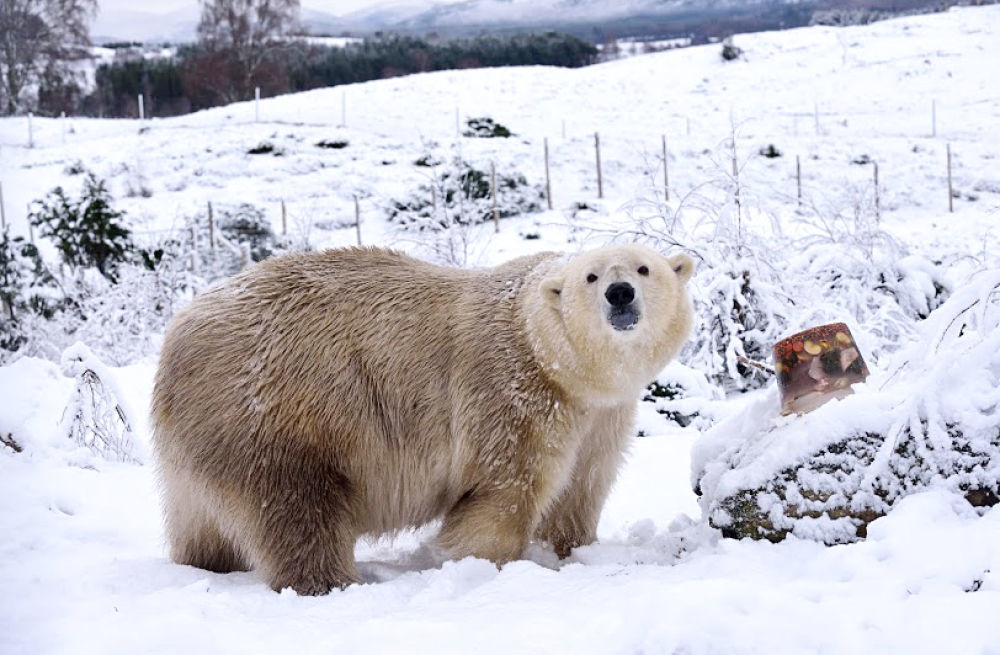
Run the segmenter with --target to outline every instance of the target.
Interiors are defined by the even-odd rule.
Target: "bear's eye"
[[[598,277],[596,274],[590,273],[587,277],[586,279],[588,283],[593,283],[597,281]]]
[[[643,265],[636,269],[638,273],[643,276],[648,276],[649,274],[649,270],[647,266]]]

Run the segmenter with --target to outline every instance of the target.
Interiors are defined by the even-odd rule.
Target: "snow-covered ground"
[[[825,215],[806,216],[796,203],[795,156],[801,161],[805,207],[858,204],[871,193],[873,166],[851,163],[866,156],[879,164],[880,228],[924,257],[943,260],[952,285],[976,268],[996,266],[1000,244],[1000,92],[994,67],[1000,59],[1000,6],[964,9],[846,29],[816,28],[736,37],[745,59],[725,64],[716,45],[641,56],[578,70],[531,68],[442,72],[306,93],[263,101],[238,104],[164,121],[33,120],[30,149],[27,118],[0,119],[0,173],[7,220],[13,232],[27,236],[26,205],[60,184],[77,189],[76,162],[106,178],[139,239],[176,231],[213,204],[248,202],[263,208],[279,233],[284,200],[290,235],[317,248],[355,243],[354,197],[360,197],[362,241],[429,254],[416,238],[384,220],[391,203],[417,193],[437,172],[413,163],[426,154],[445,162],[457,155],[544,186],[543,139],[548,139],[554,208],[469,231],[466,265],[486,265],[540,249],[577,250],[620,234],[662,192],[661,135],[668,137],[672,209],[707,196],[706,185],[732,172],[721,145],[735,132],[748,230],[795,232]],[[141,465],[108,462],[66,440],[60,421],[75,384],[56,364],[26,357],[0,369],[0,436],[15,435],[24,452],[0,451],[0,653],[266,652],[729,653],[1000,653],[1000,509],[974,511],[961,496],[938,490],[911,496],[870,526],[865,542],[833,547],[794,538],[778,543],[724,540],[704,523],[690,484],[690,452],[701,432],[672,426],[643,403],[639,438],[601,519],[599,541],[560,563],[542,547],[499,570],[486,561],[437,562],[426,546],[435,526],[388,541],[359,544],[357,554],[366,583],[316,599],[272,592],[251,573],[220,575],[171,563],[165,553],[158,500],[147,458],[146,412],[156,352],[107,373],[133,423]],[[456,139],[456,118],[490,116],[516,133],[511,139]],[[889,350],[877,332],[862,325],[854,332],[867,352]],[[593,132],[600,132],[604,198],[598,201]],[[717,418],[731,414],[759,393],[718,402]],[[946,145],[951,144],[955,213],[948,213]],[[264,140],[279,148],[283,156],[246,154]],[[771,143],[784,155],[770,160],[756,153]],[[347,141],[342,149],[317,148],[322,139]]]

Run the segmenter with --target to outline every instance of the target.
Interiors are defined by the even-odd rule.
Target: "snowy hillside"
[[[933,485],[899,499],[889,515],[872,521],[862,542],[830,547],[796,535],[779,542],[725,539],[707,523],[692,488],[691,451],[753,451],[712,428],[735,416],[744,433],[777,421],[772,380],[737,359],[766,360],[774,340],[808,326],[847,321],[879,385],[914,360],[890,394],[830,405],[800,423],[785,418],[769,437],[774,453],[796,452],[841,428],[889,424],[879,409],[914,397],[909,425],[932,424],[938,397],[960,404],[966,420],[987,432],[996,428],[1000,376],[988,326],[1000,316],[989,282],[1000,268],[1000,92],[995,71],[1000,55],[1000,7],[990,5],[845,29],[815,28],[735,37],[743,57],[726,63],[717,45],[650,54],[576,70],[537,67],[431,73],[231,105],[179,118],[132,120],[0,118],[0,170],[5,218],[12,235],[37,238],[44,259],[56,262],[56,249],[29,230],[28,207],[58,185],[78,194],[87,169],[105,180],[138,245],[177,248],[177,266],[188,282],[178,304],[209,283],[208,220],[249,205],[273,231],[275,251],[357,244],[393,246],[442,263],[474,267],[542,250],[576,251],[615,241],[639,240],[665,250],[685,249],[700,261],[692,287],[698,322],[691,344],[658,380],[684,396],[640,403],[639,437],[601,518],[598,541],[561,562],[542,546],[499,570],[487,561],[440,562],[428,546],[437,526],[359,545],[356,554],[365,583],[316,599],[272,592],[252,573],[221,575],[173,564],[166,556],[146,416],[160,335],[126,330],[152,301],[107,286],[108,312],[66,333],[51,328],[0,369],[0,653],[270,652],[599,653],[996,653],[1000,640],[1000,508],[974,508],[954,489]],[[112,462],[69,440],[81,359],[92,358],[79,339],[105,363],[92,364],[131,426],[133,463]],[[982,339],[934,313],[974,284],[984,290],[977,312]],[[458,136],[477,117],[489,117],[514,133],[509,139]],[[495,165],[502,216],[494,228],[490,198],[470,196],[472,185],[488,186]],[[954,338],[939,351],[920,350],[934,328]],[[755,459],[754,483],[781,467]],[[598,198],[595,134],[599,132],[602,198]],[[740,476],[715,467],[715,488]],[[664,193],[663,137],[668,150],[669,202]],[[547,143],[553,209],[545,202]],[[955,393],[937,395],[929,385],[955,382]],[[948,148],[954,212],[949,212]]]

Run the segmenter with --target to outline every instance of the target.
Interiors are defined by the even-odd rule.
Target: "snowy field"
[[[701,255],[703,270],[691,288],[703,317],[716,293],[707,272],[724,270],[722,259],[756,260],[764,280],[785,285],[789,301],[826,271],[788,248],[814,237],[830,252],[869,247],[866,261],[899,253],[900,303],[873,309],[869,296],[825,297],[818,308],[798,309],[765,331],[767,340],[823,321],[848,320],[876,377],[893,370],[893,357],[922,334],[917,314],[929,312],[927,284],[958,290],[972,275],[1000,269],[1000,8],[992,5],[845,29],[813,28],[735,37],[744,59],[723,63],[716,45],[645,55],[577,70],[538,67],[432,73],[232,105],[178,118],[137,121],[35,119],[15,118],[0,119],[0,174],[7,223],[14,234],[29,236],[26,206],[58,185],[78,189],[77,162],[105,179],[139,240],[169,233],[184,241],[194,220],[204,225],[207,205],[253,204],[302,248],[356,244],[355,197],[361,214],[361,240],[464,266],[483,266],[542,249],[573,251],[631,237],[664,241],[656,216],[689,221],[677,243]],[[23,451],[0,450],[0,653],[274,652],[417,653],[1000,653],[1000,508],[974,510],[961,496],[942,488],[907,496],[858,543],[830,547],[793,536],[780,543],[727,540],[706,524],[691,485],[691,450],[712,424],[768,397],[767,386],[725,399],[704,348],[685,351],[683,363],[711,378],[698,421],[680,428],[642,402],[640,431],[601,519],[598,541],[561,562],[541,546],[499,570],[487,561],[440,562],[428,549],[435,525],[388,540],[359,543],[356,554],[365,582],[317,599],[270,591],[253,573],[216,574],[174,564],[167,558],[148,450],[147,409],[156,359],[154,347],[128,355],[102,375],[133,424],[137,465],[110,462],[66,440],[62,417],[76,383],[57,362],[27,356],[0,368],[0,437],[13,434]],[[545,188],[544,139],[549,147],[553,207],[483,225],[449,234],[458,251],[386,220],[393,203],[421,194],[455,156]],[[465,118],[489,116],[515,133],[510,139],[457,138]],[[662,135],[667,136],[671,201],[663,202]],[[600,132],[603,198],[599,200],[593,133]],[[734,135],[741,205],[734,210],[732,164]],[[981,378],[995,397],[1000,371],[986,367]],[[953,213],[948,213],[947,146],[952,154]],[[246,153],[266,141],[281,155]],[[879,165],[878,208],[874,209],[873,161]],[[858,225],[897,244],[887,250]],[[802,170],[802,203],[796,187],[796,156]],[[772,159],[758,153],[770,144],[783,154]],[[317,148],[320,140],[347,142],[342,148]]]

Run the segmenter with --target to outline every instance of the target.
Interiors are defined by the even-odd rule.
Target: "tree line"
[[[233,50],[196,44],[181,47],[174,57],[120,62],[102,65],[97,69],[94,92],[78,99],[73,107],[57,106],[44,108],[49,114],[65,111],[103,117],[131,117],[137,115],[137,96],[142,93],[146,112],[158,116],[175,115],[253,98],[256,86],[264,97],[423,72],[452,69],[522,65],[585,66],[596,61],[597,48],[571,35],[551,33],[504,36],[485,36],[437,42],[410,36],[382,35],[338,47],[291,41],[272,47],[249,76]]]
[[[531,65],[582,66],[595,62],[598,50],[591,44],[567,34],[549,33],[442,40],[381,34],[337,48],[298,38],[299,0],[202,0],[196,42],[178,48],[173,56],[148,58],[125,42],[126,56],[98,66],[91,82],[86,72],[92,69],[88,25],[97,8],[96,0],[0,0],[0,113],[17,114],[32,111],[44,115],[70,114],[110,117],[136,117],[140,93],[147,114],[161,116],[176,115],[252,98],[256,87],[267,96],[428,71],[489,66]]]

